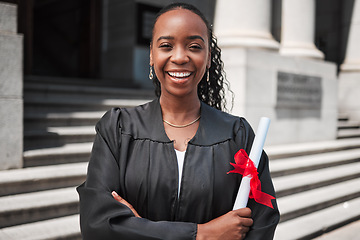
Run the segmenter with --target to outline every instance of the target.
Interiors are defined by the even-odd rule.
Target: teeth
[[[189,72],[168,72],[170,76],[175,77],[181,78],[190,76],[191,73]]]

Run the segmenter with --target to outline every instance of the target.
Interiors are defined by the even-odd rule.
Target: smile
[[[185,78],[190,76],[191,74],[191,72],[167,72],[170,76],[178,78]]]

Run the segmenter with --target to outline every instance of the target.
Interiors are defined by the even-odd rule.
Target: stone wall
[[[336,64],[317,60],[294,57],[286,57],[274,52],[244,48],[222,48],[226,74],[230,82],[232,91],[236,94],[232,113],[239,116],[244,116],[256,130],[260,117],[268,117],[272,119],[266,143],[267,145],[330,140],[336,139],[337,123],[337,87]]]
[[[18,34],[17,33],[17,9],[16,5],[9,4],[0,2],[0,117],[0,170],[14,168],[18,168],[22,167],[23,145],[23,56],[23,36]]]

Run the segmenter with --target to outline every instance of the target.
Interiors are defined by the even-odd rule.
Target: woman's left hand
[[[121,203],[125,205],[132,211],[135,216],[136,217],[141,218],[141,217],[133,207],[133,206],[124,199],[118,195],[114,190],[112,193],[112,195],[114,198],[116,200]]]

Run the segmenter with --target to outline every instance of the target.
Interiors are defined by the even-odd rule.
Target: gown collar
[[[190,144],[197,145],[210,145],[225,141],[233,137],[233,128],[236,121],[233,121],[238,118],[231,115],[218,110],[202,102],[201,101],[199,126],[197,131],[195,135],[189,142]],[[171,142],[166,133],[164,128],[161,108],[159,98],[158,98],[150,102],[148,106],[150,111],[149,112],[151,117],[146,120],[146,124],[148,125],[147,129],[151,129],[151,135],[154,140],[162,142]]]

